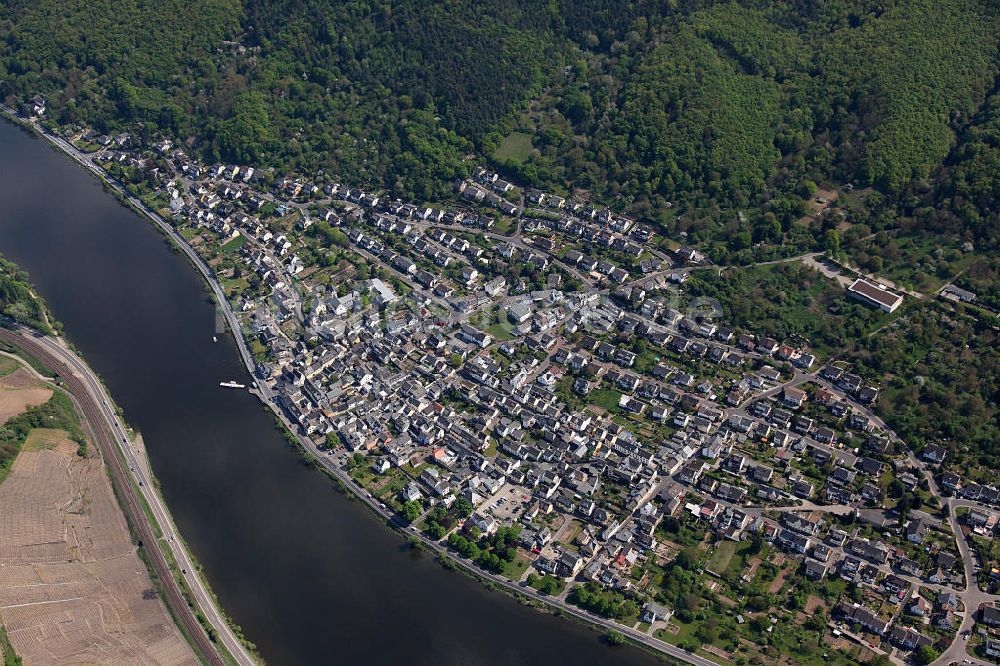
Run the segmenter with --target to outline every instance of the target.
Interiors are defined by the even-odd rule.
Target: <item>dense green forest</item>
[[[509,131],[519,126],[532,138],[529,156],[500,165],[529,183],[559,188],[579,187],[670,226],[680,204],[757,208],[826,179],[874,184],[893,196],[921,186],[954,154],[954,159],[971,160],[963,141],[983,142],[995,104],[983,105],[995,84],[999,22],[995,4],[980,0],[888,0],[783,0],[778,2],[501,0],[438,2],[370,0],[209,0],[193,11],[179,2],[17,0],[0,8],[0,94],[11,101],[44,92],[59,122],[83,121],[102,130],[131,125],[147,132],[166,131],[190,138],[210,158],[263,163],[386,186],[399,193],[432,198],[468,167],[468,154],[491,155]],[[970,212],[964,198],[954,209],[964,225]],[[954,172],[956,186],[974,170]]]
[[[0,99],[15,104],[44,93],[53,122],[179,138],[205,159],[246,163],[383,188],[393,194],[429,201],[445,198],[452,179],[485,160],[520,183],[588,196],[657,225],[666,237],[701,247],[715,263],[732,265],[821,250],[930,295],[949,280],[978,293],[980,302],[1000,309],[1000,4],[993,0],[469,0],[207,0],[194,6],[174,0],[9,0],[0,4]],[[893,326],[880,334],[883,318],[835,293],[814,272],[790,265],[694,276],[689,291],[722,300],[735,324],[780,336],[803,335],[826,356],[844,355],[890,380],[882,410],[901,435],[916,442],[952,438],[978,447],[966,455],[994,468],[997,463],[997,360],[993,328],[931,308],[907,309]],[[0,291],[5,314],[43,328],[42,312],[20,273],[2,264]],[[814,215],[810,206],[821,187],[841,194],[828,215]]]

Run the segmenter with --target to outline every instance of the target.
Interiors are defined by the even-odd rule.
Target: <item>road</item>
[[[937,666],[970,659],[977,664],[990,663],[971,656],[967,653],[967,639],[964,638],[965,632],[972,632],[974,628],[974,617],[982,604],[1000,602],[1000,596],[984,592],[979,588],[977,572],[973,564],[973,557],[968,542],[958,520],[956,509],[960,507],[975,507],[977,503],[942,496],[931,474],[925,469],[925,475],[931,484],[932,491],[941,499],[948,514],[948,519],[954,534],[963,564],[966,580],[966,589],[958,593],[965,609],[965,613],[960,626],[951,644],[934,663]]]
[[[27,121],[38,134],[104,182],[132,207],[153,222],[188,258],[211,287],[228,325],[234,332],[241,331],[239,320],[229,305],[223,289],[206,263],[171,225],[158,214],[150,209],[140,200],[131,194],[115,179],[88,159],[84,153],[62,138],[47,131],[33,121]],[[235,334],[234,338],[244,363],[252,374],[256,366],[252,354],[242,334]],[[0,103],[0,110],[19,122],[25,122],[13,109]]]
[[[161,585],[168,604],[198,653],[212,665],[226,663],[187,602],[166,559],[164,549],[168,549],[178,566],[183,569],[185,582],[196,604],[212,626],[218,638],[240,665],[252,666],[256,662],[232,631],[200,577],[161,498],[141,471],[142,467],[135,451],[128,444],[127,431],[111,407],[110,399],[102,383],[83,361],[63,343],[52,338],[39,336],[28,329],[19,328],[14,331],[0,328],[0,339],[16,345],[39,360],[65,383],[81,413],[92,442],[96,444],[124,501],[123,508],[136,531],[150,563]],[[143,507],[142,499],[150,509],[163,536],[159,539]]]
[[[235,340],[241,356],[254,384],[255,392],[297,438],[304,449],[311,454],[353,494],[363,501],[390,524],[395,524],[395,515],[383,508],[307,438],[300,435],[296,426],[287,420],[270,387],[256,376],[254,360],[243,334],[242,328],[213,272],[170,224],[135,197],[73,146],[64,140],[45,131],[35,123],[30,123],[36,131],[58,149],[65,153],[111,187],[118,195],[155,224],[183,251],[211,287]],[[560,600],[549,598],[530,588],[523,588],[500,576],[483,571],[470,562],[458,560],[441,545],[412,530],[409,536],[419,540],[428,548],[451,559],[470,572],[510,591],[529,595],[533,592],[537,600],[592,624],[617,631],[636,641],[681,661],[698,666],[717,666],[716,662],[693,654],[631,628],[625,627]],[[30,337],[32,353],[37,353],[42,361],[49,359],[58,367],[76,367],[65,377],[84,388],[92,383],[93,395],[104,396],[103,386],[82,362],[70,351],[48,339]],[[228,624],[221,620],[221,615],[199,578],[190,574],[194,570],[188,559],[178,558],[178,562],[187,562],[188,581],[198,598],[199,605],[205,613],[223,641],[240,664],[254,664],[254,660],[236,638]],[[102,403],[99,398],[95,415],[98,423],[105,420],[109,432],[119,431],[124,439],[124,429],[107,403]],[[168,520],[160,524],[163,530],[171,529],[170,540],[172,551],[186,558],[172,522]],[[209,640],[186,604],[181,597],[180,602],[199,632],[191,634]],[[163,517],[168,515],[158,496],[145,484],[145,494],[154,496],[149,506],[161,505]],[[132,456],[130,468],[141,469],[129,447],[118,447],[126,457]],[[1,110],[16,118],[12,109],[0,104]],[[161,578],[165,581],[174,582],[168,570]],[[140,508],[141,524],[150,529]],[[105,458],[119,461],[113,450]],[[163,560],[162,553],[156,548],[149,550]],[[123,441],[112,435],[114,443]],[[202,597],[210,603],[202,606]],[[148,538],[149,543],[156,543],[155,538]],[[81,381],[89,376],[90,382]],[[173,586],[179,596],[175,582]]]
[[[32,121],[31,126],[52,144],[97,176],[135,209],[159,227],[191,261],[211,287],[231,331],[245,365],[252,377],[258,396],[298,438],[303,448],[314,456],[332,474],[343,482],[345,486],[391,524],[395,524],[393,514],[384,509],[361,488],[337,465],[320,451],[312,441],[300,435],[296,426],[287,421],[269,386],[255,376],[255,363],[242,333],[242,328],[214,274],[204,261],[173,228],[168,222],[127,191],[115,180],[74,147],[60,137],[51,135]],[[593,615],[561,600],[543,596],[530,588],[524,589],[502,577],[484,572],[468,562],[458,560],[459,565],[500,586],[523,594],[534,595],[539,601],[594,624],[618,631],[637,641],[682,661],[707,666],[714,662],[686,652],[642,633]],[[981,601],[996,601],[1000,598],[979,592],[975,582],[971,556],[964,544],[954,516],[954,506],[949,506],[950,518],[965,565],[968,584],[961,597],[967,609],[961,631],[972,626],[972,616]],[[811,381],[832,389],[830,384],[815,374],[796,371],[794,378],[752,399],[759,399],[773,394],[787,387]],[[935,664],[969,658],[964,652],[964,641],[958,633],[953,643]],[[162,524],[174,529],[167,512],[153,492],[154,501],[150,503]],[[898,442],[894,432],[866,407],[854,404],[876,424],[891,434],[893,439]],[[411,530],[411,535],[436,552],[446,554],[444,547]],[[795,261],[815,262],[815,253],[762,263],[781,263]],[[519,225],[513,237],[502,237],[521,249],[530,249],[521,241]],[[217,610],[198,580],[192,587],[208,601],[207,609]],[[225,634],[232,632],[224,621],[217,625],[214,618],[209,618],[228,644]],[[745,404],[724,413],[742,413]],[[14,115],[13,110],[0,104],[0,109]],[[177,560],[188,563],[187,570],[194,570],[183,556]],[[246,653],[237,641],[238,650],[233,654]],[[135,455],[125,446],[125,455]],[[445,229],[455,225],[433,225]],[[706,266],[697,268],[716,269],[720,267]],[[110,423],[117,423],[112,412]],[[647,279],[652,276],[646,275],[635,281]],[[577,274],[572,268],[563,266],[572,273]],[[247,654],[248,661],[243,663],[254,663]],[[84,365],[82,375],[88,375]],[[171,537],[171,544],[179,540]],[[923,296],[908,292],[912,296]]]

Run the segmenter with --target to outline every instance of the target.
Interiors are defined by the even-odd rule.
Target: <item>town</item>
[[[555,607],[573,606],[653,648],[666,643],[694,655],[738,663],[958,662],[1000,660],[1000,555],[992,547],[1000,505],[1000,490],[963,479],[940,443],[913,452],[876,414],[881,378],[811,350],[808,339],[781,340],[728,326],[723,308],[684,292],[692,272],[717,269],[683,239],[666,239],[655,229],[589,201],[520,187],[483,166],[455,184],[453,200],[441,203],[409,202],[342,183],[239,165],[204,165],[166,139],[145,145],[124,133],[112,137],[81,128],[68,137],[91,163],[158,211],[215,272],[254,352],[257,378],[276,396],[288,424],[352,479],[357,491],[392,513],[412,536],[448,549],[452,556]],[[907,296],[863,275],[844,284],[844,296],[891,315]]]

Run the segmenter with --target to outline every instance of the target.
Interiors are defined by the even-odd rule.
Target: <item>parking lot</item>
[[[497,493],[493,495],[479,508],[480,512],[492,515],[501,523],[508,521],[514,524],[519,520],[525,509],[525,502],[530,500],[530,494],[523,489],[506,483]]]

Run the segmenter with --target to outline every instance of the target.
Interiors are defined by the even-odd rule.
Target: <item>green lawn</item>
[[[484,331],[488,333],[496,340],[501,341],[511,340],[513,336],[508,325],[504,323],[496,323],[489,326]]]
[[[409,478],[397,468],[392,468],[385,475],[392,478],[381,488],[377,491],[376,496],[385,502],[401,493],[409,481]]]
[[[510,235],[514,228],[513,219],[505,216],[499,216],[497,219],[495,224],[491,230],[495,233],[506,235]]]
[[[241,293],[248,288],[249,284],[245,278],[239,278],[235,279],[222,280],[222,284],[225,290],[227,297],[232,298],[236,293]]]
[[[518,555],[512,562],[506,563],[504,567],[503,576],[514,582],[519,581],[524,572],[530,565],[530,561],[526,558],[520,555]]]
[[[526,133],[514,131],[506,137],[494,153],[493,157],[499,161],[510,161],[518,163],[522,163],[528,159],[532,146],[532,136]]]
[[[734,556],[740,543],[727,540],[718,543],[708,562],[707,567],[710,571],[720,574],[725,572]]]
[[[672,645],[676,645],[686,640],[694,640],[694,634],[696,627],[696,623],[685,623],[678,620],[676,616],[669,622],[677,628],[677,632],[675,633],[662,629],[655,632],[654,636]]]
[[[608,411],[618,411],[618,404],[622,394],[614,389],[602,389],[594,390],[588,397],[589,402],[602,408]]]
[[[551,575],[546,575],[542,576],[536,576],[530,586],[541,592],[545,582],[551,587],[549,594],[558,595],[562,593],[566,587],[566,582],[564,579]]]
[[[231,253],[239,250],[247,241],[246,237],[241,234],[222,245],[222,251],[226,253]]]

